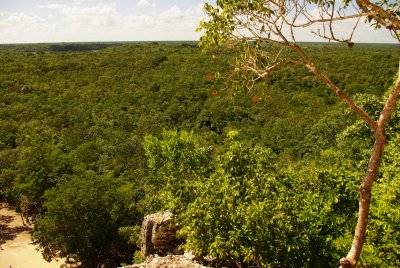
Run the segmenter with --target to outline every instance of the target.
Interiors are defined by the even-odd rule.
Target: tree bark
[[[372,150],[372,154],[364,178],[360,187],[360,192],[359,211],[357,223],[351,248],[346,257],[340,260],[340,268],[355,268],[359,260],[365,240],[370,206],[372,186],[378,174],[382,157],[386,144],[386,139],[385,128],[396,106],[396,103],[400,93],[400,62],[399,65],[399,71],[397,80],[391,92],[388,97],[378,120],[374,121],[362,108],[357,105],[349,98],[345,95],[343,91],[334,84],[329,78],[322,74],[301,50],[298,46],[296,49],[304,61],[306,67],[331,89],[344,103],[361,117],[374,130],[375,142]]]
[[[378,174],[380,164],[386,143],[385,127],[393,112],[400,92],[400,71],[399,73],[399,77],[385,104],[385,106],[377,122],[378,127],[375,131],[375,143],[373,147],[372,154],[369,162],[367,171],[360,187],[360,194],[359,211],[357,223],[353,240],[352,246],[346,257],[340,260],[340,268],[353,268],[357,266],[362,250],[363,245],[366,237],[366,230],[368,222],[368,217],[370,206],[372,186]]]
[[[358,219],[353,240],[352,246],[349,252],[345,258],[340,260],[340,264],[342,268],[356,267],[362,250],[363,245],[365,241],[367,224],[371,198],[371,194],[372,186],[377,176],[384,149],[386,143],[386,139],[384,130],[379,129],[379,133],[375,134],[375,143],[373,148],[372,155],[369,162],[367,171],[360,187],[360,193],[359,210]]]
[[[373,184],[378,174],[382,157],[386,144],[386,139],[385,128],[396,106],[396,103],[400,93],[400,62],[399,65],[399,71],[397,80],[392,90],[387,99],[384,107],[377,121],[373,120],[362,108],[357,105],[349,98],[345,95],[343,91],[336,86],[330,79],[321,73],[302,51],[298,48],[298,52],[303,59],[306,67],[332,90],[344,103],[361,117],[364,121],[370,125],[374,132],[375,140],[367,170],[359,190],[360,190],[359,213],[357,223],[351,248],[346,257],[340,260],[340,268],[355,268],[359,260],[365,240],[371,199],[371,193]]]

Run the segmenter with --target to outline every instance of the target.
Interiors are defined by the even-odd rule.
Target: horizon
[[[183,40],[192,41],[198,41],[202,33],[195,32],[201,20],[206,18],[202,9],[205,2],[213,3],[216,1],[192,0],[107,0],[100,1],[92,0],[37,0],[33,2],[28,0],[16,0],[0,3],[0,44],[25,44],[95,42],[146,42],[179,41]],[[396,40],[391,37],[389,31],[382,29],[374,29],[368,24],[362,23],[352,39],[356,43],[382,43],[395,44]],[[297,36],[298,42],[325,42],[304,29],[299,29]],[[350,24],[340,23],[337,29],[344,33],[351,30]]]
[[[198,43],[200,40],[140,40],[126,41],[116,40],[114,41],[73,41],[51,42],[36,42],[4,43],[0,43],[0,46],[7,45],[41,45],[62,44],[106,44],[119,43],[123,44],[134,43],[187,43]],[[342,45],[346,46],[347,45],[339,42],[319,41],[298,41],[295,43],[305,44],[303,43],[319,44]],[[398,45],[398,43],[392,42],[357,42],[356,45],[388,45],[393,46]]]

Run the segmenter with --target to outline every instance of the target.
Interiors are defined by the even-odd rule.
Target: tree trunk
[[[386,142],[385,128],[387,123],[391,116],[396,105],[396,103],[400,93],[400,69],[398,78],[395,85],[386,102],[383,110],[377,122],[377,127],[374,132],[375,134],[375,143],[373,147],[372,155],[369,162],[367,171],[360,187],[360,192],[359,213],[352,246],[346,257],[340,260],[340,268],[353,268],[357,266],[362,250],[363,245],[365,241],[371,197],[372,186],[378,174],[379,168]]]
[[[374,143],[372,154],[369,162],[367,171],[365,175],[362,183],[360,187],[360,195],[359,210],[358,219],[356,227],[353,241],[352,246],[349,252],[346,257],[340,260],[340,264],[342,268],[350,268],[356,267],[359,259],[366,236],[366,230],[368,222],[368,217],[370,205],[371,198],[371,194],[372,186],[378,174],[379,168],[383,153],[386,142],[386,139],[384,129],[379,128],[375,136],[375,145]]]
[[[375,142],[372,150],[372,154],[364,178],[360,187],[360,192],[359,211],[357,223],[354,235],[352,246],[346,257],[340,260],[340,268],[353,268],[357,266],[362,250],[366,235],[366,230],[368,223],[368,219],[371,197],[372,186],[378,174],[379,170],[380,164],[386,143],[386,139],[385,128],[391,116],[396,105],[397,100],[400,93],[400,62],[399,65],[399,72],[397,80],[391,92],[388,97],[378,120],[374,121],[365,111],[344,94],[344,92],[339,88],[326,76],[321,73],[307,56],[302,51],[299,47],[295,47],[295,48],[304,61],[304,65],[332,90],[344,103],[361,117],[373,129],[375,137]]]

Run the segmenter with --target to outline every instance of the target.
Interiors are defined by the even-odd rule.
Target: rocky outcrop
[[[148,257],[144,263],[127,266],[124,268],[206,268],[206,266],[204,266],[194,261],[194,255],[185,253],[185,255],[171,255],[163,257],[153,256]]]
[[[167,268],[171,267],[178,268],[199,268],[206,267],[194,262],[190,259],[182,255],[172,255],[170,256],[153,258],[150,262],[146,264],[145,268],[159,268],[163,267]]]
[[[135,264],[126,266],[123,268],[207,268],[196,262],[197,259],[193,253],[184,253],[178,249],[179,245],[183,242],[181,239],[176,238],[176,233],[179,228],[179,225],[173,222],[173,215],[171,211],[168,211],[163,213],[157,213],[149,215],[145,217],[141,227],[141,248],[142,254],[145,258],[145,262],[140,264]]]
[[[162,213],[157,213],[149,215],[145,217],[141,227],[141,250],[144,257],[155,254],[162,256],[164,256],[167,254],[181,254],[184,253],[179,251],[178,246],[182,243],[181,239],[176,238],[176,232],[179,228],[179,224],[174,224],[172,221],[173,214],[169,211]]]

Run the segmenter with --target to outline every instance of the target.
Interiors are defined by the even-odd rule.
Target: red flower
[[[210,79],[214,78],[214,75],[212,74],[207,74],[207,78]]]
[[[259,103],[258,102],[262,99],[258,96],[256,95],[252,97],[252,100],[253,104]]]
[[[211,96],[217,96],[218,95],[218,91],[214,90],[211,91]]]

